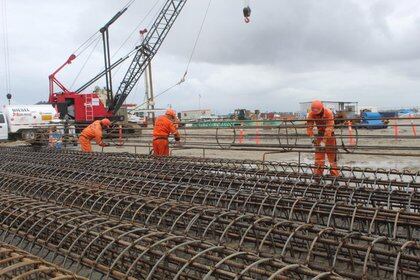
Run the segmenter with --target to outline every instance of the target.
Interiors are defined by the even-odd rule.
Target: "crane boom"
[[[69,116],[77,122],[85,123],[97,119],[106,117],[111,118],[116,117],[118,111],[139,80],[158,51],[166,37],[188,0],[165,0],[163,6],[144,39],[141,44],[137,46],[125,56],[111,64],[109,53],[108,37],[107,28],[123,14],[127,10],[128,6],[125,7],[112,18],[100,31],[104,34],[105,50],[104,55],[106,68],[85,84],[75,91],[70,91],[63,86],[55,77],[55,76],[62,68],[71,63],[75,56],[71,56],[57,71],[50,75],[50,102],[55,105],[61,116]],[[112,92],[111,87],[111,70],[121,64],[134,54],[134,56],[128,69],[114,96]],[[90,93],[82,93],[90,86],[103,77],[107,75],[107,102],[100,102],[101,93],[96,92]],[[246,7],[243,13],[248,23],[251,11],[249,7]],[[62,90],[62,92],[54,92],[54,85],[58,85]]]
[[[122,105],[127,97],[135,86],[148,65],[159,49],[171,28],[188,0],[167,0],[142,43],[138,48],[136,53],[115,95],[111,101],[108,110],[115,114]]]

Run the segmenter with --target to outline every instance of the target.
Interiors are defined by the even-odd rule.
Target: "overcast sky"
[[[186,82],[157,99],[157,107],[166,107],[169,103],[178,110],[198,108],[201,95],[201,107],[211,108],[217,113],[227,113],[237,108],[260,109],[264,111],[293,111],[298,109],[298,103],[316,98],[331,100],[357,101],[361,104],[385,107],[420,106],[420,6],[417,0],[249,0],[252,10],[251,24],[245,24],[242,16],[243,0],[212,0],[208,17],[188,74]],[[30,103],[48,99],[48,75],[63,63],[71,53],[120,9],[128,1],[106,0],[41,0],[0,0],[7,2],[7,8],[11,74],[11,86],[15,104]],[[209,0],[189,0],[153,62],[155,95],[178,82],[183,74]],[[148,0],[137,0],[122,18],[110,28],[112,54],[116,51],[134,29],[134,34],[113,58],[118,59],[134,47],[139,38],[136,26],[148,27],[164,1]],[[59,80],[69,87],[75,89],[100,71],[103,65],[101,43],[94,50],[89,49],[58,75]],[[0,103],[5,103],[5,98],[3,46],[0,47],[0,84]],[[139,84],[128,98],[129,102],[142,103],[145,83],[142,77]],[[128,65],[124,64],[114,76],[115,91]],[[91,51],[92,55],[75,83],[75,78]],[[156,2],[160,2],[149,16],[145,17]]]

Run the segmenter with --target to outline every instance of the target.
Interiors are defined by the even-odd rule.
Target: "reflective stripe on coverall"
[[[330,172],[331,176],[339,176],[338,166],[336,162],[337,160],[337,145],[336,138],[334,135],[334,116],[331,110],[324,107],[323,112],[321,116],[316,115],[311,112],[308,113],[307,120],[307,135],[314,138],[314,125],[316,125],[318,130],[318,134],[315,140],[316,151],[315,152],[315,167],[316,165],[315,174],[318,175],[322,175],[325,167],[325,155],[327,155],[328,160],[331,167]],[[325,144],[325,149],[320,147],[322,140]]]
[[[173,121],[169,119],[166,115],[158,117],[155,122],[153,133],[154,140],[153,141],[153,150],[155,156],[169,156],[169,141],[168,139],[170,134],[174,135],[176,140],[180,138],[179,133]]]
[[[81,150],[85,152],[92,152],[91,140],[93,140],[94,139],[96,143],[100,146],[104,144],[102,139],[103,133],[102,129],[101,122],[102,121],[99,120],[95,121],[83,130],[79,138],[79,142],[81,146]]]

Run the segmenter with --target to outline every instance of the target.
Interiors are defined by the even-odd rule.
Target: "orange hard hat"
[[[321,113],[324,107],[321,101],[318,100],[314,100],[311,105],[311,109],[312,113],[313,113],[317,115]]]
[[[106,127],[109,127],[111,125],[111,121],[107,118],[105,118],[101,120],[101,124]]]
[[[169,108],[167,109],[165,114],[173,117],[176,118],[177,114],[176,116],[176,111],[171,108]]]

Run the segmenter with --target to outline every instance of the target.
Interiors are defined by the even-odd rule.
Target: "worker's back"
[[[156,137],[168,137],[172,132],[172,134],[176,133],[177,130],[174,124],[166,115],[162,115],[157,118],[154,125],[153,136]]]
[[[96,121],[95,121],[87,127],[82,131],[81,136],[83,136],[90,140],[94,139],[95,138],[102,138],[102,129],[101,122],[102,121],[98,120]]]

